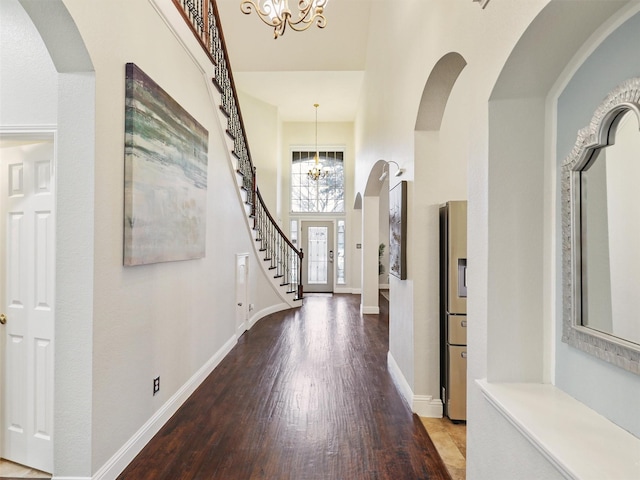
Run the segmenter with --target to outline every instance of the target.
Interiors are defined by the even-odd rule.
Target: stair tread
[[[218,82],[216,78],[212,78],[212,82],[221,95],[223,93],[223,89],[221,85]]]

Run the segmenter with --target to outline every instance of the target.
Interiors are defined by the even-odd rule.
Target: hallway
[[[300,309],[278,313],[263,319],[241,337],[237,345],[119,477],[126,480],[161,479],[267,479],[271,480],[442,479],[450,478],[417,416],[413,415],[398,393],[387,370],[388,330],[388,302],[381,297],[381,315],[360,316],[358,295],[309,294]]]

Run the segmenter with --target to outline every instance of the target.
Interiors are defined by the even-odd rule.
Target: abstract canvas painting
[[[186,111],[135,64],[129,62],[126,67],[125,142],[124,264],[129,266],[201,258],[205,255],[207,178],[208,154],[208,132]]]
[[[407,181],[402,181],[391,189],[389,193],[389,225],[390,233],[389,256],[389,267],[390,273],[402,280],[407,278],[406,246],[407,228]]]

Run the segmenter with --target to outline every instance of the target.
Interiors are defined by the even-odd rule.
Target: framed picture
[[[407,181],[401,181],[389,191],[389,227],[390,231],[389,250],[389,270],[391,274],[402,280],[407,278],[406,246],[407,232]]]
[[[171,97],[137,66],[129,62],[126,67],[125,144],[124,233],[124,265],[130,266],[162,262],[201,258],[205,256],[208,151],[208,132]]]

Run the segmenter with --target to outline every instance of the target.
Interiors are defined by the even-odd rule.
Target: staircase
[[[226,122],[227,143],[234,161],[237,174],[237,186],[241,190],[245,205],[245,212],[253,232],[258,257],[263,259],[263,268],[282,299],[291,307],[299,306],[303,298],[302,273],[303,251],[297,249],[277,225],[265,204],[257,186],[256,177],[256,169],[252,163],[243,121],[233,79],[215,0],[172,0],[193,32],[213,64],[214,72],[213,83],[220,95],[219,108],[222,122]]]

